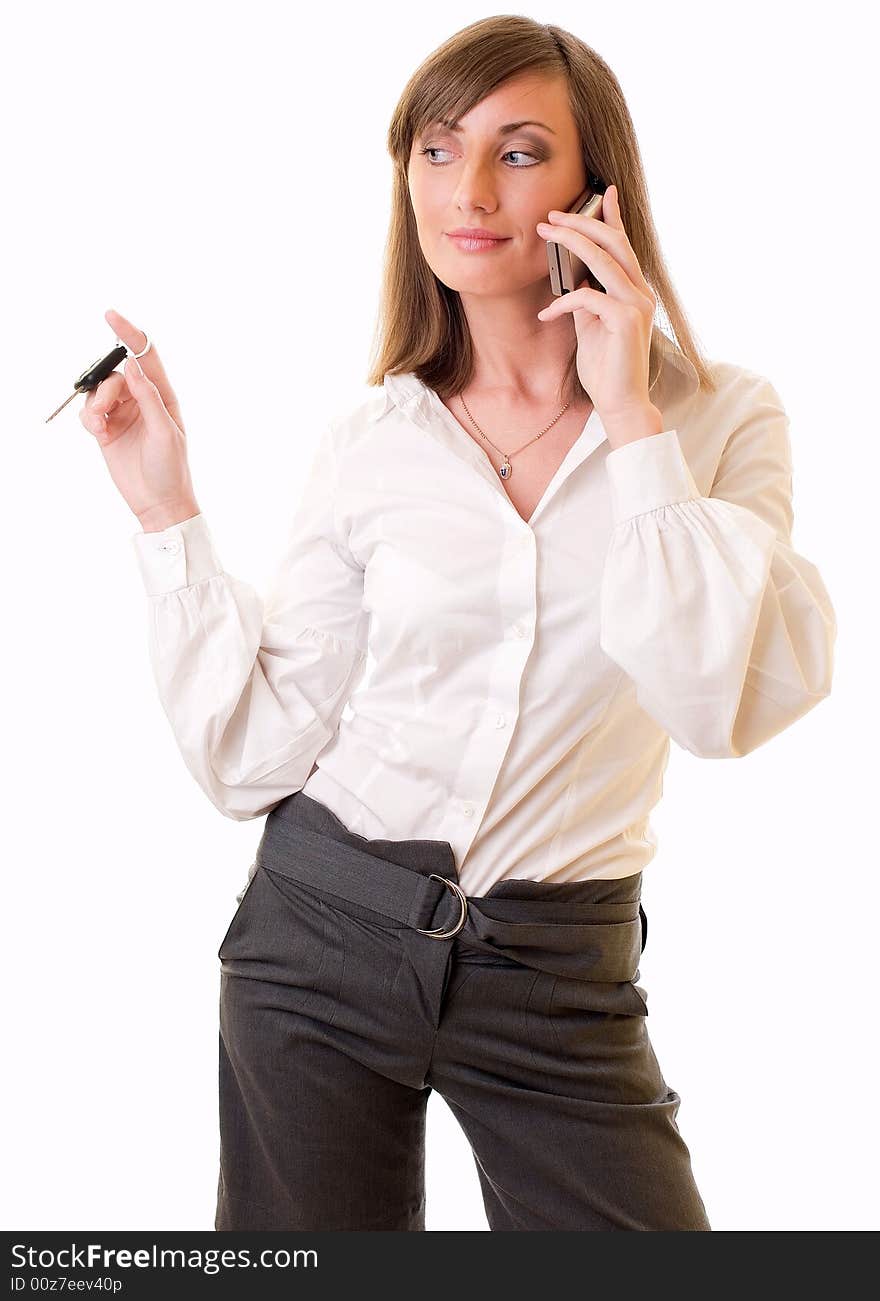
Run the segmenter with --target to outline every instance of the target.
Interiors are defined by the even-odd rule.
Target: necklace
[[[534,442],[551,428],[571,404],[569,400],[554,419],[537,435],[515,451],[508,454],[494,444],[482,430],[470,412],[462,394],[460,393],[462,404],[469,418],[480,434],[503,458],[502,463],[498,470],[501,479],[508,479],[512,474],[512,468],[510,458],[516,455]]]

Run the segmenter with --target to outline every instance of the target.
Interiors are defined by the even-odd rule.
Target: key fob
[[[128,354],[128,350],[124,345],[119,345],[103,357],[98,359],[83,371],[76,381],[74,386],[76,392],[89,392],[94,390],[103,380],[109,376],[116,367]]]

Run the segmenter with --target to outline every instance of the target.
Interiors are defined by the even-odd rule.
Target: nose
[[[478,210],[484,213],[493,212],[497,206],[492,184],[487,174],[489,166],[476,163],[464,165],[455,191],[454,202],[456,207],[462,214],[462,225],[467,225],[467,215]]]

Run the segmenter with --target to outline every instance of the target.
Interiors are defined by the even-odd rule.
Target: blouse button
[[[504,714],[497,714],[495,721],[495,726],[500,729],[506,725],[506,718]]]
[[[469,817],[473,815],[474,811],[474,805],[469,803],[465,803],[463,807],[462,811],[465,816]]]

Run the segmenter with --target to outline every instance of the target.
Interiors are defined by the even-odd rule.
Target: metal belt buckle
[[[455,935],[461,930],[466,920],[468,908],[466,896],[458,884],[439,874],[430,874],[429,879],[439,880],[459,897],[462,907],[461,915],[453,929],[447,930],[442,928],[434,929],[413,928],[419,933],[427,935],[433,938],[444,939]]]

